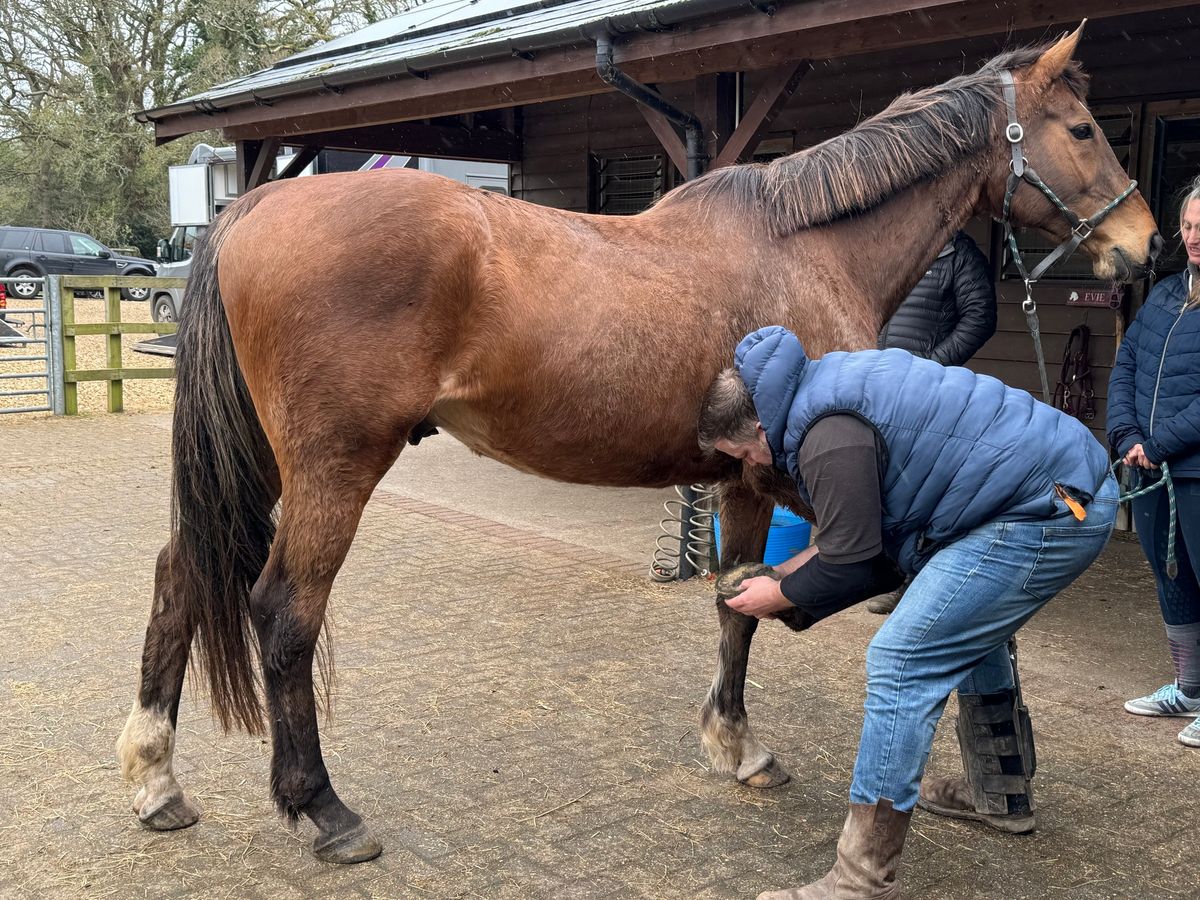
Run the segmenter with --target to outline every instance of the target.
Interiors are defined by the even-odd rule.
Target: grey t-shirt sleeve
[[[880,454],[875,430],[859,418],[846,414],[834,414],[821,419],[811,427],[800,448],[798,456],[799,473],[811,499],[817,527],[816,543],[821,556],[826,562],[845,564],[863,562],[882,553],[882,506],[879,473]]]

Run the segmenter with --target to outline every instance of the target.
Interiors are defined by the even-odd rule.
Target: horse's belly
[[[723,473],[721,462],[702,458],[696,445],[694,428],[684,430],[677,423],[654,420],[614,422],[581,409],[540,416],[533,410],[504,410],[509,415],[495,415],[470,403],[443,400],[435,405],[429,419],[476,453],[539,476],[581,484],[653,487],[715,479]]]

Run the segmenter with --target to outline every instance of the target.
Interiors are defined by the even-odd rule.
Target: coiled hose
[[[688,503],[682,486],[675,486],[677,497],[667,499],[663,505],[667,515],[659,522],[662,533],[656,538],[654,555],[649,572],[651,579],[658,582],[669,582],[679,577],[681,555],[685,557],[695,573],[704,576],[711,572],[715,532],[713,519],[716,501],[716,490],[701,484],[689,486],[696,496],[693,504]],[[690,525],[690,536],[685,546],[682,537],[685,517]]]

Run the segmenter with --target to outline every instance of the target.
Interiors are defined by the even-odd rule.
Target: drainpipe
[[[686,137],[687,169],[686,176],[689,181],[701,175],[704,161],[701,149],[703,145],[703,128],[697,118],[673,106],[654,90],[636,81],[619,69],[614,63],[612,39],[606,32],[595,36],[596,50],[596,68],[600,79],[622,93],[662,114],[670,121],[684,129]]]

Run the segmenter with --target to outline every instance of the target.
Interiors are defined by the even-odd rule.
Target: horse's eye
[[[1070,129],[1073,136],[1080,141],[1084,141],[1092,139],[1094,132],[1091,124],[1081,124]]]

